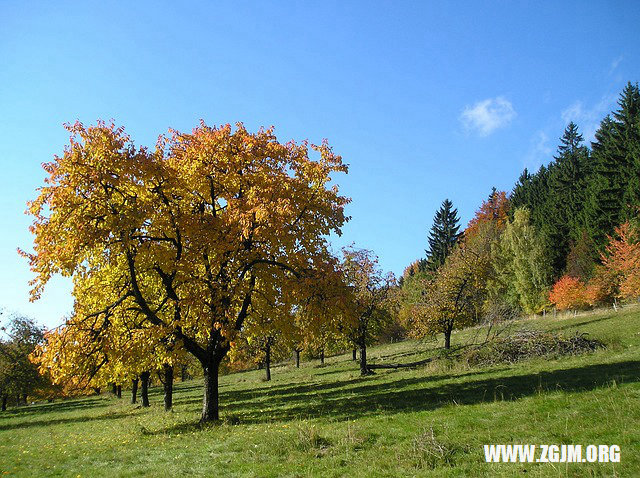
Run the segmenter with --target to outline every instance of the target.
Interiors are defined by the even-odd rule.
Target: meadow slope
[[[439,357],[428,365],[413,369],[379,370],[371,377],[361,377],[349,354],[328,358],[324,367],[316,360],[303,363],[299,370],[287,363],[273,368],[273,381],[264,383],[261,370],[234,374],[221,377],[221,424],[201,427],[197,424],[201,403],[201,382],[176,383],[173,412],[164,413],[160,388],[151,389],[152,406],[146,410],[129,404],[127,394],[120,400],[107,395],[32,405],[0,413],[0,474],[11,476],[353,476],[512,476],[523,473],[529,476],[640,476],[640,307],[618,311],[604,311],[567,317],[527,319],[511,324],[510,328],[548,329],[570,335],[577,331],[602,340],[607,348],[583,355],[542,358],[478,368],[442,356],[436,342],[408,341],[371,348],[371,363],[413,362],[433,356]],[[483,443],[574,444],[617,444],[622,448],[620,464],[484,463]],[[451,342],[459,346],[483,340],[487,329],[480,327],[455,333]]]

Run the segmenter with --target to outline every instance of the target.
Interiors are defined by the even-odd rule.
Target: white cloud
[[[594,135],[602,119],[615,108],[617,96],[612,94],[603,96],[598,103],[591,106],[587,106],[581,101],[577,101],[561,112],[561,117],[565,125],[572,121],[578,125],[583,135],[585,142],[589,143],[594,140]]]
[[[549,137],[545,132],[540,130],[534,134],[530,141],[530,147],[524,159],[525,166],[532,172],[537,171],[542,164],[545,164],[551,160],[552,154],[552,148],[549,144]]]
[[[481,136],[487,136],[496,130],[509,124],[516,115],[513,104],[500,95],[499,97],[486,99],[478,102],[471,106],[467,106],[461,114],[460,119],[467,130],[476,132]]]
[[[621,55],[620,55],[611,62],[609,70],[609,75],[613,74],[613,73],[617,68],[622,61],[624,57]]]

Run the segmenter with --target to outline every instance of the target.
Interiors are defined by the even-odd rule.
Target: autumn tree
[[[504,191],[499,191],[494,187],[489,195],[488,199],[482,203],[469,223],[464,233],[465,236],[477,234],[482,224],[489,223],[494,223],[498,231],[502,231],[508,222],[508,215],[510,208],[510,202]]]
[[[29,360],[29,356],[42,341],[44,336],[44,330],[32,320],[25,317],[14,315],[7,322],[0,327],[0,331],[5,337],[0,336],[0,396],[2,411],[6,410],[8,400],[12,396],[16,403],[26,403],[28,396],[49,386],[47,379],[39,374],[36,366]]]
[[[147,383],[152,372],[161,371],[162,381],[165,386],[165,409],[171,409],[172,400],[173,364],[177,361],[184,361],[185,352],[170,331],[147,326],[145,318],[136,308],[133,298],[123,296],[123,285],[107,274],[105,280],[100,280],[98,275],[92,277],[77,275],[74,279],[74,293],[86,299],[81,303],[76,301],[74,313],[66,319],[64,324],[47,334],[45,343],[37,347],[33,355],[34,362],[57,383],[62,384],[70,393],[79,392],[88,387],[97,388],[109,383],[114,394],[120,398],[122,386],[128,383],[132,385],[132,403],[136,403],[138,384],[142,382],[141,393],[143,406],[149,406]],[[165,320],[164,312],[157,311]],[[112,305],[101,308],[105,302]]]
[[[585,285],[583,295],[584,300],[592,307],[608,303],[608,304],[615,303],[619,292],[618,286],[619,286],[617,273],[601,265],[597,265],[591,277]]]
[[[493,221],[486,222],[482,221],[476,225],[470,234],[465,233],[464,239],[452,252],[443,265],[433,277],[423,279],[423,292],[410,307],[408,313],[412,334],[419,337],[444,333],[444,348],[450,349],[452,331],[478,322],[486,296],[486,283],[491,270],[491,246],[496,236],[495,230],[496,226]]]
[[[273,295],[276,290],[292,304],[300,301],[313,286],[310,271],[328,261],[327,235],[339,232],[346,219],[343,209],[349,200],[339,195],[337,187],[327,187],[333,172],[346,172],[346,167],[325,142],[319,146],[278,142],[271,129],[250,133],[242,125],[210,127],[203,123],[189,134],[175,131],[159,140],[154,151],[135,147],[122,128],[101,122],[96,126],[70,125],[71,139],[62,156],[43,166],[49,175],[36,200],[29,204],[35,238],[34,253],[27,255],[34,274],[32,297],[36,300],[51,276],[58,273],[83,281],[101,281],[112,290],[99,305],[89,301],[83,287],[73,285],[76,307],[85,315],[120,309],[134,312],[154,341],[168,335],[202,364],[204,380],[202,421],[218,420],[218,371],[235,338],[257,306],[257,294]],[[315,161],[309,157],[310,148],[319,156]],[[84,310],[83,305],[88,302],[97,310]]]
[[[640,244],[638,241],[638,230],[628,221],[616,228],[614,236],[608,236],[609,241],[601,257],[602,267],[606,271],[609,283],[614,284],[617,297],[623,299],[636,299],[640,294]]]
[[[587,299],[585,293],[585,284],[579,279],[565,275],[556,282],[552,287],[549,293],[549,299],[551,303],[555,304],[558,310],[566,310],[570,309],[575,310],[585,307],[587,304]]]
[[[615,228],[614,236],[608,236],[608,242],[600,258],[601,264],[597,265],[591,278],[586,283],[574,277],[564,276],[554,286],[550,294],[550,299],[560,310],[581,308],[587,305],[594,306],[619,299],[636,299],[640,294],[640,246],[637,229],[628,221]]]
[[[365,376],[371,373],[367,366],[367,347],[381,328],[390,319],[392,306],[390,301],[395,279],[391,273],[385,274],[378,264],[378,257],[370,250],[348,247],[343,249],[343,259],[341,267],[348,290],[348,308],[343,312],[351,317],[344,322],[349,325],[344,329],[344,335],[352,345],[358,348],[360,353],[360,367],[361,375]]]

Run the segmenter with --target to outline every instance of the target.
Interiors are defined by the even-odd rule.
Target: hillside
[[[289,364],[273,368],[273,381],[264,383],[260,370],[221,377],[221,413],[224,423],[201,428],[197,423],[201,406],[201,383],[194,381],[176,384],[173,413],[164,413],[161,408],[161,388],[152,388],[150,409],[142,409],[107,395],[12,409],[0,415],[0,472],[10,476],[459,476],[477,475],[508,476],[526,472],[528,476],[640,476],[640,309],[632,308],[617,312],[608,311],[572,316],[522,320],[509,327],[558,331],[568,336],[582,331],[604,342],[607,348],[582,355],[531,359],[513,364],[500,363],[489,367],[473,367],[441,355],[435,342],[408,341],[371,348],[371,363],[413,362],[433,356],[438,357],[428,365],[413,369],[379,370],[372,377],[361,377],[349,354],[328,358],[324,367],[316,361],[304,362],[299,370]],[[495,443],[554,444],[615,444],[621,446],[621,463],[543,464],[485,464],[482,445]],[[483,340],[487,332],[483,327],[454,333],[452,343],[457,346]]]

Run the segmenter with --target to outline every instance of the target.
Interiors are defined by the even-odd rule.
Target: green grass
[[[107,395],[18,408],[0,414],[0,474],[28,476],[420,476],[640,476],[640,309],[563,317],[525,320],[513,325],[572,333],[579,331],[604,341],[608,348],[588,354],[554,359],[545,358],[475,369],[454,360],[440,359],[418,369],[379,370],[374,376],[361,378],[349,354],[328,358],[325,367],[314,361],[302,364],[299,370],[289,364],[273,368],[273,381],[264,383],[259,370],[221,377],[222,424],[198,427],[202,385],[197,381],[177,383],[174,412],[164,413],[160,388],[151,390],[152,408],[142,409]],[[618,444],[621,448],[621,464],[556,464],[484,463],[483,443],[561,444]],[[437,354],[438,343],[409,341],[371,348],[371,362],[412,362]],[[487,329],[477,328],[454,333],[452,343],[461,345],[484,339]]]

